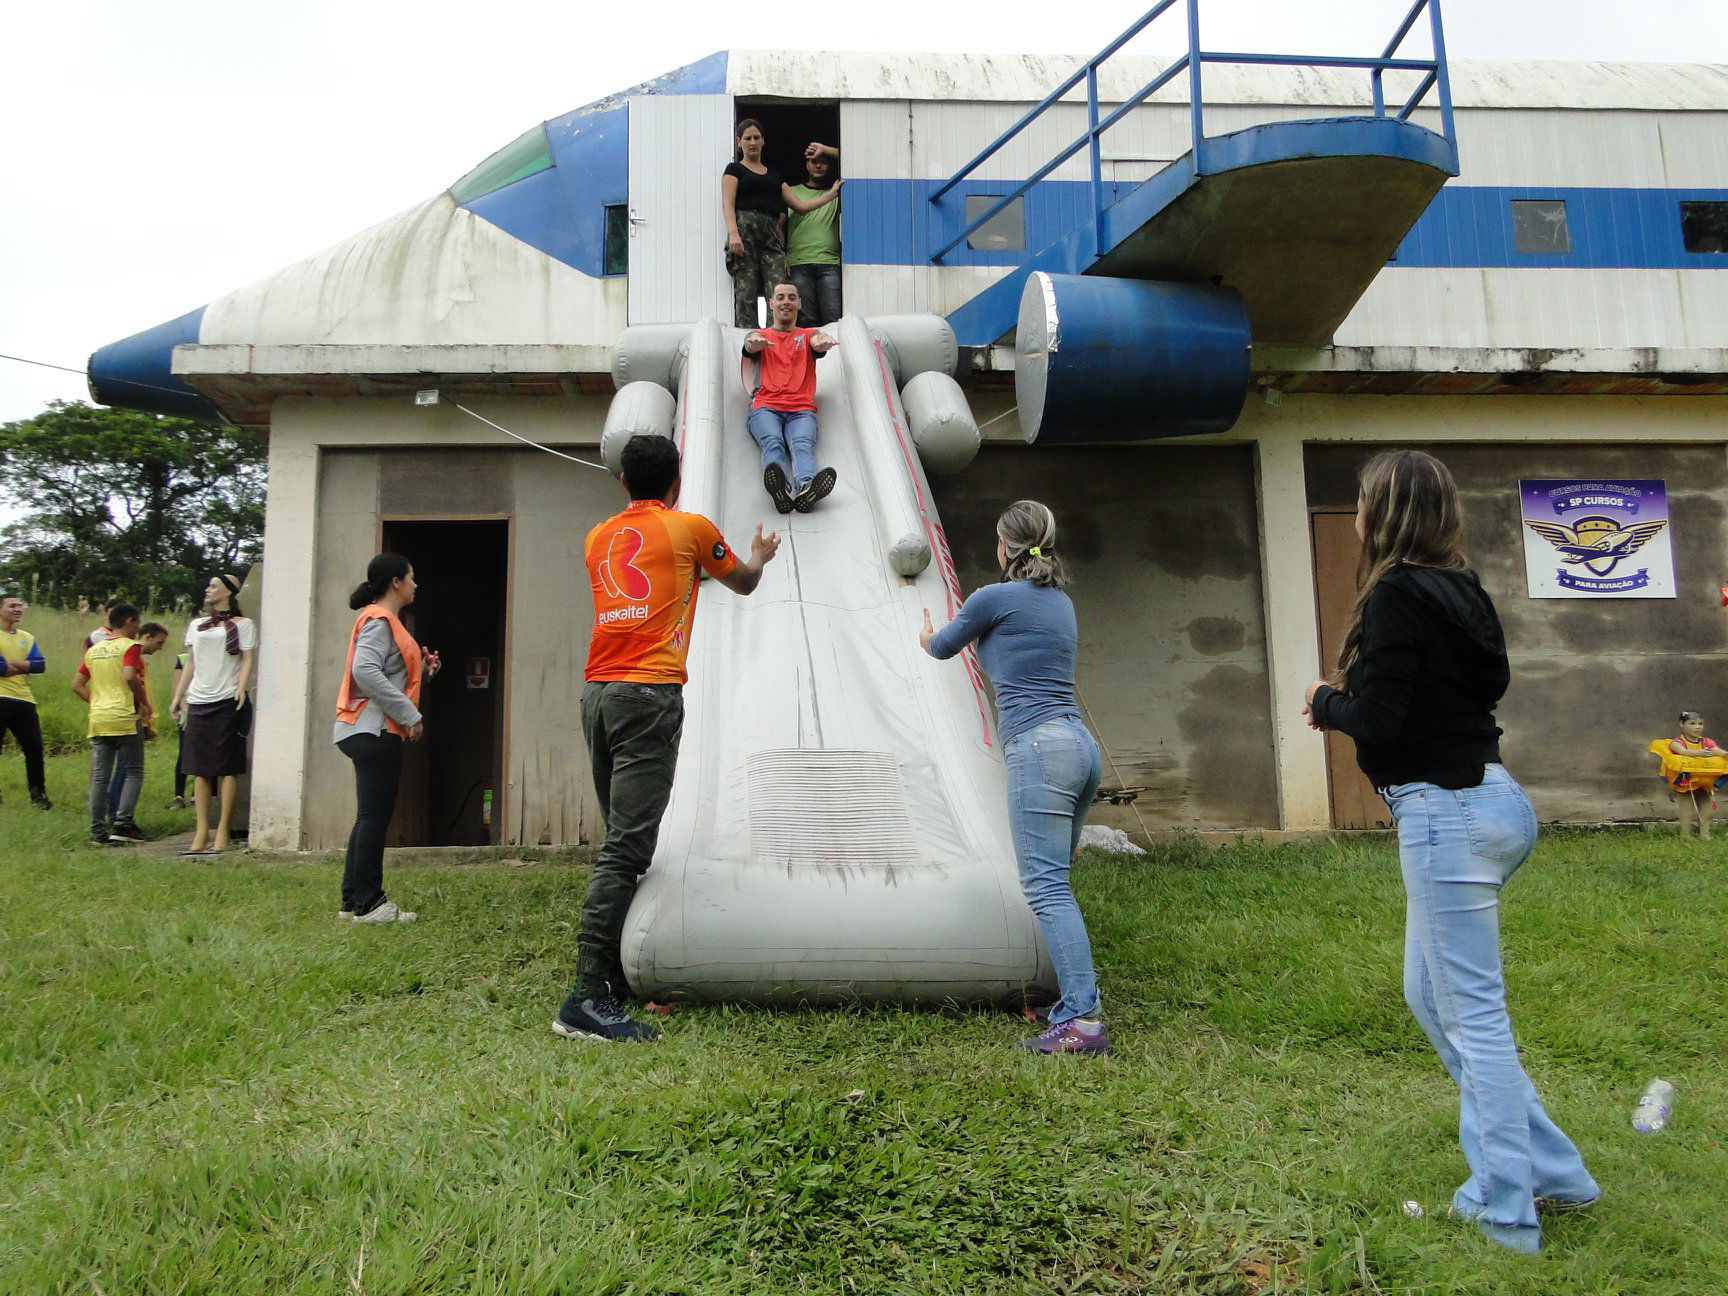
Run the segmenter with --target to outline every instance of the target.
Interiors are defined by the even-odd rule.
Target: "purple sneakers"
[[[1108,1055],[1111,1051],[1107,1030],[1102,1022],[1087,1022],[1080,1019],[1072,1019],[1066,1022],[1049,1026],[1042,1034],[1030,1039],[1019,1041],[1017,1046],[1022,1049],[1049,1055],[1064,1054]]]

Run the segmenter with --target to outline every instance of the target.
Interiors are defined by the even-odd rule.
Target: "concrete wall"
[[[962,583],[969,590],[996,579],[994,522],[1005,505],[1024,496],[1042,500],[1058,515],[1058,547],[1069,569],[1080,630],[1078,688],[1107,754],[1104,788],[1143,788],[1132,807],[1101,807],[1094,819],[1128,829],[1180,826],[1198,829],[1279,826],[1279,809],[1273,756],[1252,448],[1245,446],[1188,447],[1165,444],[1145,447],[1086,447],[1037,451],[988,448],[967,472],[932,483]]]
[[[624,503],[617,484],[598,472],[548,470],[549,459],[531,450],[326,451],[320,469],[320,516],[310,678],[312,720],[306,735],[305,846],[314,849],[338,848],[346,839],[353,812],[352,768],[331,745],[327,716],[333,713],[352,619],[346,598],[377,546],[378,519],[496,516],[512,519],[514,546],[507,655],[493,684],[506,698],[505,781],[498,812],[504,844],[538,845],[593,840],[597,817],[578,708],[593,608],[580,547],[587,529]],[[437,581],[436,570],[417,572],[423,581]]]
[[[1272,735],[1278,761],[1281,814],[1284,828],[1318,828],[1330,823],[1322,744],[1300,718],[1303,689],[1321,671],[1314,577],[1308,534],[1307,458],[1326,443],[1346,444],[1359,457],[1387,444],[1458,447],[1493,444],[1513,480],[1522,466],[1549,463],[1553,447],[1609,452],[1633,466],[1661,463],[1661,455],[1679,446],[1695,447],[1706,459],[1722,462],[1728,437],[1728,400],[1718,397],[1356,397],[1300,396],[1273,406],[1251,398],[1230,438],[1256,442],[1264,583],[1272,686]],[[1610,807],[1579,806],[1575,799],[1550,799],[1540,773],[1529,780],[1544,818],[1572,816],[1595,821],[1622,812]],[[1705,535],[1696,551],[1706,567],[1724,554],[1721,538]],[[1595,642],[1586,636],[1569,641],[1569,651],[1580,656],[1594,652]],[[1582,692],[1566,708],[1576,712],[1594,701]],[[1623,813],[1667,813],[1661,802]],[[1349,497],[1349,487],[1333,484],[1327,498]],[[1619,742],[1604,731],[1591,734],[1590,743]]]
[[[1543,819],[1588,821],[1664,816],[1669,810],[1646,743],[1676,731],[1680,707],[1700,709],[1721,728],[1728,727],[1728,680],[1721,667],[1728,634],[1716,591],[1728,572],[1728,459],[1720,446],[1547,445],[1420,445],[1446,462],[1460,484],[1468,520],[1468,553],[1501,615],[1512,663],[1513,683],[1498,711],[1506,763],[1529,788]],[[1517,486],[1519,478],[1662,478],[1668,483],[1677,598],[1598,601],[1528,598]],[[1374,447],[1314,446],[1306,452],[1308,499],[1313,507],[1351,507],[1356,497],[1355,472]]]
[[[448,406],[419,410],[406,402],[347,400],[282,401],[274,410],[265,548],[276,559],[266,600],[272,635],[260,662],[271,686],[261,694],[254,776],[254,839],[266,847],[328,849],[344,843],[353,812],[352,768],[330,743],[330,726],[352,618],[346,599],[378,545],[381,519],[504,516],[514,523],[509,657],[498,664],[507,707],[506,773],[498,807],[504,842],[532,845],[587,840],[598,818],[576,712],[592,610],[580,548],[587,528],[622,505],[622,490],[608,475],[520,448]],[[605,398],[493,399],[471,402],[485,416],[545,443],[577,449],[596,443],[607,403]]]
[[[1670,728],[1677,708],[1694,705],[1728,728],[1728,684],[1716,681],[1727,635],[1714,589],[1728,571],[1728,400],[1717,397],[1287,397],[1276,407],[1252,398],[1229,435],[1135,446],[1034,449],[988,446],[968,471],[933,484],[965,586],[993,580],[993,521],[1005,503],[1030,495],[1056,509],[1081,627],[1080,690],[1109,756],[1105,786],[1143,789],[1132,807],[1100,808],[1099,820],[1125,827],[1323,827],[1330,821],[1322,746],[1299,718],[1302,688],[1320,672],[1308,511],[1350,505],[1356,463],[1386,443],[1431,447],[1458,472],[1472,517],[1472,555],[1503,612],[1516,678],[1502,711],[1508,761],[1532,789],[1544,818],[1663,817],[1669,812],[1641,747]],[[447,407],[419,411],[403,400],[283,401],[274,412],[266,543],[271,565],[254,790],[254,838],[266,846],[340,846],[352,809],[351,771],[327,739],[350,618],[345,598],[376,545],[380,517],[506,515],[514,520],[507,771],[500,809],[507,842],[572,842],[591,834],[596,819],[575,709],[591,612],[579,547],[587,528],[619,505],[619,490],[604,474],[498,444],[497,434]],[[1673,498],[1680,599],[1596,605],[1525,598],[1515,499],[1517,478],[1575,474],[1664,477]],[[479,411],[535,439],[575,447],[594,444],[607,401],[594,397],[477,401]],[[995,392],[977,402],[981,416],[1010,399]]]

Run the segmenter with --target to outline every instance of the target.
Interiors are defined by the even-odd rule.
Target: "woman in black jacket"
[[[1520,1064],[1505,1003],[1498,925],[1499,889],[1530,854],[1538,832],[1530,799],[1501,764],[1494,708],[1510,681],[1505,646],[1496,611],[1462,554],[1463,524],[1456,485],[1443,464],[1418,450],[1378,454],[1361,469],[1356,529],[1363,543],[1358,595],[1334,680],[1309,684],[1304,711],[1315,729],[1337,729],[1355,739],[1359,766],[1385,799],[1398,826],[1401,869],[1407,894],[1404,997],[1461,1092],[1460,1141],[1472,1174],[1453,1196],[1453,1211],[1476,1220],[1487,1237],[1516,1250],[1535,1252],[1541,1239],[1536,1208],[1591,1205],[1601,1193],[1573,1144],[1548,1116]]]

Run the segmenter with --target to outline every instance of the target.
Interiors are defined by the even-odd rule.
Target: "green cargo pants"
[[[775,285],[782,282],[791,282],[779,225],[775,219],[761,212],[745,211],[737,213],[738,232],[744,249],[741,256],[726,252],[726,267],[732,279],[736,327],[750,329],[759,327],[757,297],[771,299]]]
[[[577,989],[586,995],[605,980],[621,995],[627,990],[621,964],[620,941],[626,916],[640,879],[651,864],[661,822],[670,797],[684,715],[681,685],[622,682],[587,682],[581,696],[581,719],[606,832],[583,904],[578,941]]]

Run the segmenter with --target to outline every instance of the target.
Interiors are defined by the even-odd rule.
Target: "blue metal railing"
[[[1424,72],[1424,77],[1394,116],[1404,122],[1431,90],[1437,87],[1443,137],[1456,144],[1439,0],[1416,0],[1379,58],[1362,58],[1205,51],[1199,45],[1198,0],[1160,0],[1155,6],[1078,70],[931,194],[929,200],[934,205],[1031,123],[1082,83],[1086,85],[1088,130],[968,224],[929,258],[935,263],[1082,149],[1089,150],[1089,182],[1095,235],[1102,247],[1104,210],[1100,136],[1151,95],[1184,72],[1188,73],[1191,145],[1195,174],[1205,174],[1202,69],[1206,63],[1351,68],[1369,70],[1374,118],[1388,117],[1382,78],[1387,71]],[[1188,51],[1109,114],[1099,117],[1098,68],[1150,24],[1180,2],[1186,5]],[[1427,60],[1394,57],[1424,11],[1428,12],[1433,56]]]

